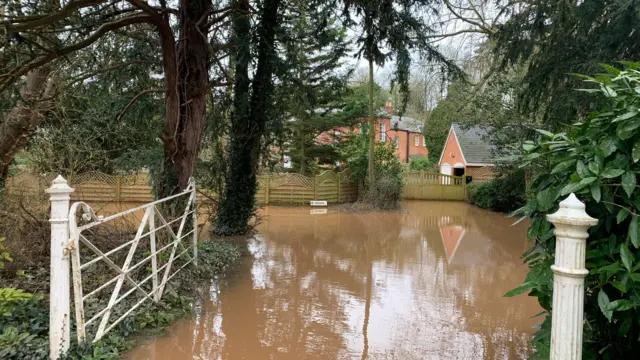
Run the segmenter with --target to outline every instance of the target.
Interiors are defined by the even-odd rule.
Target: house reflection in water
[[[332,211],[324,215],[311,215],[308,208],[288,208],[270,207],[263,210],[264,220],[251,244],[253,254],[240,274],[225,285],[197,310],[194,318],[180,322],[168,336],[149,341],[130,353],[131,359],[393,359],[525,359],[530,352],[529,343],[533,325],[540,320],[529,318],[540,311],[534,299],[528,297],[504,298],[503,294],[523,282],[527,269],[519,258],[525,247],[526,224],[511,226],[511,221],[500,214],[490,213],[460,202],[423,202],[405,202],[406,213],[339,214]]]

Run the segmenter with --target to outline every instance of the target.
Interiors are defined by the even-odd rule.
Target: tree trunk
[[[49,78],[50,70],[50,66],[44,66],[35,69],[27,73],[25,81],[20,90],[20,94],[21,98],[16,105],[7,115],[4,122],[0,123],[0,189],[4,188],[4,183],[8,175],[8,171],[16,154],[23,149],[27,142],[29,136],[41,122],[46,111],[50,108],[55,91],[55,84],[54,80]]]
[[[374,67],[373,60],[371,57],[369,60],[369,82],[368,86],[369,100],[369,124],[370,126],[369,141],[368,172],[369,184],[373,184],[375,181],[375,165],[374,158],[376,125],[375,111],[374,106]]]
[[[251,183],[248,177],[253,171],[248,147],[252,136],[250,132],[252,125],[250,106],[250,96],[249,92],[250,84],[248,69],[251,58],[250,47],[250,20],[248,15],[250,8],[248,0],[235,0],[232,26],[233,36],[232,40],[235,44],[234,58],[235,62],[234,76],[234,92],[233,107],[231,115],[231,132],[228,150],[229,154],[229,168],[224,196],[221,202],[216,223],[215,233],[222,235],[229,235],[242,232],[243,219],[247,219],[252,215],[253,203],[249,195],[254,189],[249,189]]]
[[[165,70],[165,81],[166,85],[165,102],[166,109],[165,128],[162,138],[164,143],[164,160],[158,186],[160,197],[166,197],[185,189],[194,172],[205,122],[208,78],[209,53],[206,35],[208,31],[204,25],[207,21],[200,21],[211,9],[211,2],[207,0],[181,0],[179,17],[180,39],[175,52],[175,40],[170,30],[169,21],[167,17],[165,26],[161,27],[161,40],[163,47],[163,63]]]
[[[300,144],[300,155],[299,153],[300,159],[300,173],[301,175],[305,175],[305,170],[306,172],[305,166],[306,162],[305,153],[305,136],[304,131],[301,126],[299,133],[300,140],[299,138]]]
[[[272,78],[274,61],[274,53],[273,48],[280,0],[265,0],[260,18],[260,26],[258,34],[258,60],[254,79],[252,96],[249,101],[249,90],[248,67],[250,59],[250,23],[248,17],[249,5],[247,0],[236,0],[236,13],[233,26],[236,49],[236,68],[234,110],[232,120],[229,162],[230,166],[225,195],[220,206],[215,232],[219,235],[244,235],[249,229],[248,223],[254,212],[256,184],[262,138],[264,135],[266,123],[270,115],[269,109],[273,88]]]

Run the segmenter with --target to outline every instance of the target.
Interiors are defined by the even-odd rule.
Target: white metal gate
[[[166,285],[177,273],[188,265],[197,261],[197,214],[195,181],[191,178],[188,186],[183,192],[144,205],[108,216],[97,216],[92,207],[83,202],[76,202],[69,208],[69,194],[73,191],[60,176],[48,191],[51,195],[52,211],[52,269],[50,339],[51,345],[51,358],[55,359],[66,351],[69,345],[69,262],[71,262],[76,329],[78,342],[97,341],[148,300],[156,302],[162,298]],[[112,223],[110,229],[124,229],[122,233],[126,240],[107,243],[101,241],[100,224]],[[164,217],[162,210],[177,204],[185,207],[173,211],[180,215],[172,218]],[[142,219],[133,227],[126,227],[125,221],[142,213]],[[83,277],[98,275],[99,279],[93,279],[94,288],[86,288]],[[97,294],[109,294],[107,304],[97,302]],[[139,298],[132,298],[126,306],[122,301],[136,292]],[[63,214],[66,207],[68,218]]]

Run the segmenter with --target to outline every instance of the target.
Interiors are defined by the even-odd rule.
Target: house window
[[[380,142],[385,142],[386,140],[386,125],[383,121],[380,125]]]
[[[422,141],[423,147],[426,147],[426,141],[424,136],[422,136]]]
[[[334,134],[334,142],[340,142],[341,138],[341,132],[339,131],[335,131]]]
[[[397,136],[394,137],[394,141],[393,143],[395,149],[396,147],[396,150],[399,146],[399,137]]]
[[[419,136],[415,136],[414,141],[414,146],[418,147],[420,145],[419,142],[420,141]]]

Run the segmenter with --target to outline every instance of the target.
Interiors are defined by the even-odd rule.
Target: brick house
[[[464,174],[471,175],[474,182],[480,182],[493,179],[497,175],[493,172],[496,162],[491,150],[491,146],[483,139],[487,136],[487,131],[483,127],[475,126],[463,129],[459,124],[452,124],[448,134],[445,146],[441,154],[438,166],[441,174],[460,176]]]
[[[385,142],[389,141],[393,143],[395,149],[395,153],[401,163],[409,163],[412,157],[424,157],[428,156],[428,152],[422,130],[424,126],[422,122],[416,119],[408,117],[401,117],[393,115],[388,118],[378,118],[378,125],[376,131],[376,141],[381,142]]]
[[[411,158],[428,156],[428,151],[423,134],[423,129],[424,125],[421,121],[414,118],[402,116],[402,117],[393,115],[393,108],[391,102],[385,103],[385,113],[377,118],[376,134],[375,138],[377,142],[390,142],[394,145],[396,157],[403,163],[409,163]],[[358,133],[358,127],[354,128],[338,127],[329,132],[325,132],[321,134],[316,138],[316,142],[320,144],[327,144],[338,140],[343,136],[349,133]],[[363,119],[364,123],[368,119]]]

